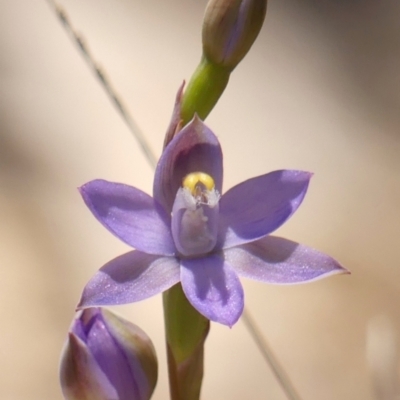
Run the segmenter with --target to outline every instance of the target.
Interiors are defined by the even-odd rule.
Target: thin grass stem
[[[156,158],[142,131],[140,129],[138,125],[130,114],[108,78],[105,72],[95,60],[90,51],[83,37],[73,26],[65,10],[54,0],[45,0],[47,1],[62,24],[73,43],[77,45],[77,46],[91,70],[92,70],[114,106],[117,110],[133,135],[137,141],[150,165],[154,168],[156,165]]]

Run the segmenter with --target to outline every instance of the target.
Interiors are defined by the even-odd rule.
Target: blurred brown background
[[[388,336],[376,334],[372,341],[365,336],[370,319],[384,313],[400,336],[400,176],[400,2],[396,0],[270,0],[265,27],[252,50],[233,75],[227,91],[207,121],[221,140],[225,157],[225,189],[245,179],[278,168],[296,168],[316,172],[310,190],[299,212],[278,233],[333,255],[352,271],[352,276],[339,276],[307,285],[278,287],[245,281],[246,303],[304,400],[390,400],[396,397],[374,397],[371,373],[367,363],[367,342],[374,345],[372,363],[379,359],[379,347]],[[5,400],[53,400],[62,398],[58,385],[58,364],[60,351],[83,285],[102,264],[129,249],[105,230],[86,209],[75,188],[95,177],[128,183],[151,193],[152,172],[140,149],[49,7],[45,0],[0,0],[0,399]],[[176,92],[183,79],[189,79],[200,57],[200,27],[206,0],[61,0],[61,4],[103,67],[158,156]],[[206,348],[206,372],[203,400],[286,399],[269,369],[265,364],[241,321],[232,330],[213,324]],[[162,324],[161,296],[143,302],[114,309],[142,327],[153,338],[162,366],[154,400],[168,399]]]

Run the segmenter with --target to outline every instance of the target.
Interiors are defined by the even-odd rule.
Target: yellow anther
[[[215,186],[213,178],[209,175],[205,173],[201,172],[194,172],[186,175],[182,182],[182,187],[189,189],[193,196],[197,196],[199,189],[205,188],[209,191],[213,190]]]

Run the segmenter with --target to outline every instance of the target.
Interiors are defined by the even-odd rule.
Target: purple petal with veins
[[[240,276],[268,283],[279,284],[292,284],[312,281],[336,274],[349,273],[339,263],[329,256],[311,248],[283,238],[271,236],[268,236],[257,241],[226,250],[224,251],[225,259]]]
[[[88,207],[99,221],[116,236],[129,245],[139,250],[150,254],[163,255],[172,255],[176,252],[170,230],[170,218],[154,200],[147,194],[133,187],[123,184],[110,182],[103,180],[94,180],[81,187],[80,191],[85,202]]]
[[[201,258],[185,259],[181,260],[181,281],[183,290],[189,301],[198,311],[209,319],[231,327],[236,323],[242,313],[244,305],[244,296],[242,286],[235,272],[222,258],[217,255],[212,255]]]
[[[297,209],[301,203],[307,190],[311,174],[303,171],[279,170],[248,180],[234,187],[222,196],[220,203],[220,242],[219,247],[227,248],[260,239],[280,227]]]
[[[88,283],[85,288],[80,302],[78,308],[82,308],[94,306],[125,304],[142,300],[164,291],[180,281],[179,262],[173,257],[166,257],[151,255],[137,251],[133,251],[122,255],[112,260],[102,267]]]

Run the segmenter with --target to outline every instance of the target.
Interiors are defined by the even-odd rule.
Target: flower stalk
[[[177,284],[163,294],[167,352],[171,400],[196,400],[200,398],[200,394],[203,372],[204,344],[209,331],[210,321],[191,306],[183,292],[181,284]]]
[[[212,63],[209,59],[203,56],[202,60],[193,75],[183,96],[182,103],[181,116],[184,126],[192,119],[195,113],[203,120],[206,118],[214,107],[227,86],[231,72],[230,68]]]
[[[179,129],[189,123],[196,114],[204,121],[218,101],[229,81],[230,74],[236,66],[247,53],[258,35],[265,17],[267,0],[234,0],[210,0],[207,6],[203,23],[202,37],[203,41],[203,54],[199,65],[192,76],[185,91],[182,96],[182,87],[178,93],[173,118],[164,143],[165,148]],[[199,400],[203,373],[204,345],[209,330],[210,322],[190,304],[179,283],[163,294],[164,313],[166,332],[166,340],[171,400]]]

